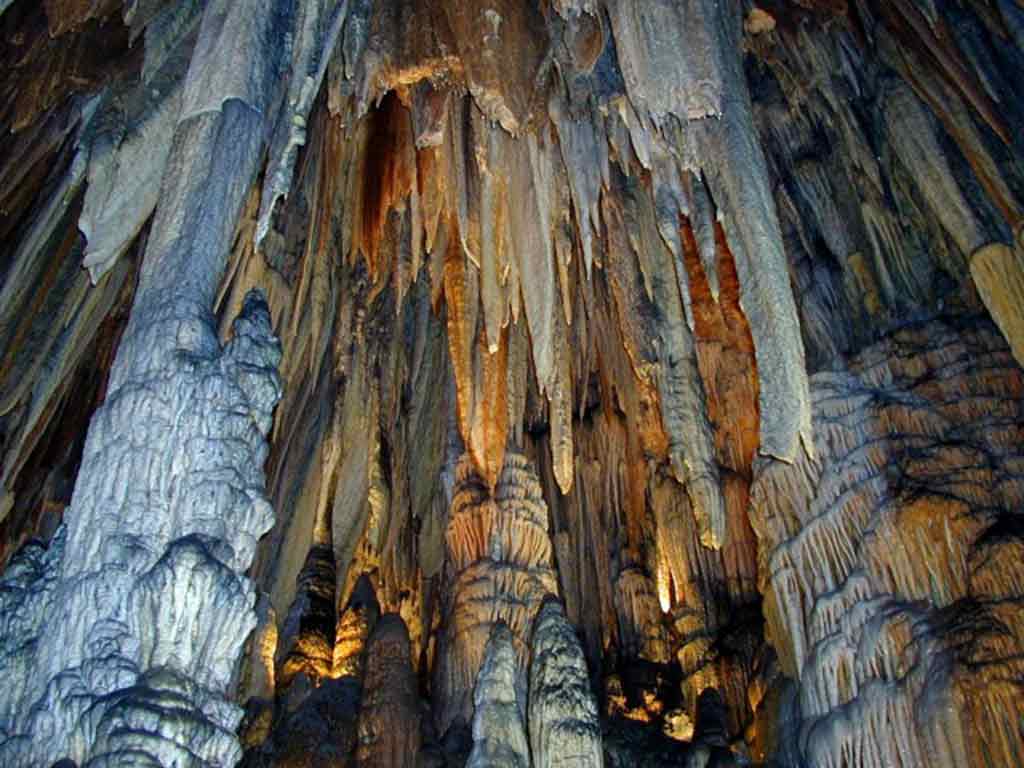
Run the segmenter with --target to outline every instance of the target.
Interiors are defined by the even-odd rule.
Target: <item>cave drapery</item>
[[[1024,471],[1024,2],[994,0],[0,0],[0,680],[0,766],[56,766],[474,766],[1008,766],[1024,764]]]

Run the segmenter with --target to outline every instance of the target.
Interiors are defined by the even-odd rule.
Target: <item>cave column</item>
[[[267,436],[280,389],[276,368],[281,354],[264,300],[251,293],[233,327],[233,337],[222,349],[216,331],[212,307],[241,211],[260,162],[271,89],[277,74],[282,16],[275,0],[213,0],[207,5],[185,84],[185,92],[131,316],[111,373],[107,399],[92,420],[66,525],[25,586],[35,599],[17,607],[22,637],[4,631],[6,667],[24,670],[0,739],[0,763],[11,766],[48,765],[64,757],[92,765],[126,760],[139,765],[233,765],[241,755],[235,732],[242,712],[229,698],[240,648],[254,625],[254,590],[245,576],[260,536],[273,524],[273,512],[264,494]]]

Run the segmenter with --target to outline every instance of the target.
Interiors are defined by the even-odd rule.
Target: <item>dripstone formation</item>
[[[13,768],[220,767],[482,768],[1013,766],[1024,756],[1024,302],[1024,4],[1005,0],[0,0],[0,715],[0,765]]]

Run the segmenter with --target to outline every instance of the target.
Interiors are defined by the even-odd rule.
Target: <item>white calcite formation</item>
[[[113,367],[106,400],[92,420],[73,497],[59,541],[31,571],[34,583],[15,583],[5,590],[4,616],[13,629],[3,633],[2,659],[17,687],[0,702],[0,762],[12,766],[48,765],[65,756],[80,764],[227,765],[241,757],[235,732],[242,713],[228,693],[241,647],[254,624],[255,593],[245,576],[259,539],[273,524],[273,512],[264,494],[263,466],[273,411],[281,392],[276,370],[281,354],[264,300],[254,293],[247,300],[223,349],[215,333],[212,304],[239,210],[255,171],[262,140],[260,111],[265,108],[273,59],[251,44],[268,34],[272,18],[267,3],[248,8],[215,1],[207,7],[184,89],[157,212],[130,320]],[[32,601],[11,600],[26,588],[35,594]]]
[[[585,659],[574,629],[566,619],[563,609],[555,600],[548,600],[538,613],[532,639],[529,681],[528,718],[531,753],[535,768],[601,768],[603,761],[600,726],[596,702],[591,687]]]
[[[478,674],[473,694],[474,713],[473,720],[473,748],[466,764],[468,768],[530,768],[530,751],[523,720],[523,703],[520,699],[518,680],[518,660],[512,633],[505,623],[496,623],[487,642],[483,663]]]
[[[221,353],[207,359],[182,357],[183,368],[164,372],[145,387],[127,384],[111,393],[94,423],[67,526],[45,554],[29,549],[3,578],[4,651],[2,664],[16,687],[3,700],[2,763],[13,766],[48,764],[62,757],[97,765],[133,754],[152,764],[228,764],[240,756],[234,733],[242,711],[227,698],[241,644],[255,624],[253,590],[243,575],[258,538],[274,521],[263,492],[262,461],[266,454],[265,436],[279,392],[275,369],[280,353],[263,301],[254,295],[235,324],[233,338]],[[141,490],[132,477],[153,478],[154,485]]]
[[[166,65],[169,71],[125,94],[111,97],[111,103],[103,105],[90,128],[95,134],[89,144],[88,184],[78,224],[87,241],[83,262],[94,282],[111,269],[130,246],[154,211],[160,196],[160,185],[178,118],[182,93],[182,75],[188,64],[188,59],[180,55]]]

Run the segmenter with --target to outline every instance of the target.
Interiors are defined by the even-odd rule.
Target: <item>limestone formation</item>
[[[546,508],[534,470],[523,456],[508,453],[493,498],[467,456],[459,462],[446,535],[447,564],[454,582],[447,589],[449,603],[443,608],[446,619],[438,644],[434,691],[438,699],[437,724],[442,735],[453,726],[467,727],[473,719],[474,697],[480,697],[480,672],[488,645],[497,632],[501,639],[493,641],[500,648],[507,644],[515,654],[512,668],[513,702],[520,707],[520,719],[525,715],[530,636],[535,616],[547,594],[557,594]],[[500,652],[502,660],[494,674],[505,675],[504,649]]]
[[[334,635],[332,677],[351,677],[358,680],[362,677],[364,666],[366,644],[374,631],[380,612],[380,607],[369,579],[364,573],[357,580],[345,609],[340,611]]]
[[[1024,359],[1024,319],[1021,314],[1021,297],[1024,293],[1024,270],[1021,263],[1022,256],[1019,249],[1013,249],[1001,243],[991,243],[980,248],[970,255],[970,270],[979,294],[1008,342],[1018,362]]]
[[[279,631],[276,651],[281,660],[274,676],[276,690],[286,690],[297,674],[302,674],[315,683],[333,674],[335,665],[336,610],[335,605],[335,572],[333,554],[328,546],[311,547],[296,589],[296,597]]]
[[[814,763],[839,766],[841,754],[857,765],[883,765],[903,760],[915,765],[931,758],[942,764],[988,760],[1013,763],[1016,752],[1004,721],[987,713],[1014,707],[1009,697],[1020,648],[1007,605],[1016,603],[1014,567],[993,581],[989,564],[1015,545],[997,534],[1024,488],[1015,469],[1019,461],[1015,412],[1020,408],[1021,374],[995,329],[985,322],[959,335],[937,323],[904,330],[853,360],[849,373],[820,373],[812,378],[821,462],[766,470],[755,485],[753,522],[764,547],[761,575],[768,626],[786,673],[800,682],[801,746]],[[985,362],[980,370],[954,363],[968,353]],[[979,646],[986,646],[986,664],[972,667]],[[1007,682],[996,684],[990,674],[1001,668]]]
[[[0,609],[0,766],[309,766],[893,766],[1022,764],[1022,430],[1024,426],[1024,8],[1011,0],[551,0],[0,0]]]
[[[359,743],[356,754],[358,765],[368,768],[415,768],[420,747],[420,706],[415,677],[411,662],[409,637],[405,624],[399,616],[386,613],[377,623],[366,647],[366,669],[363,679],[364,688],[359,719]]]
[[[264,440],[279,390],[274,368],[280,354],[263,300],[253,295],[235,326],[234,339],[214,357],[183,356],[148,386],[167,400],[148,394],[146,385],[126,383],[108,396],[87,443],[80,479],[67,523],[44,556],[31,556],[6,578],[4,614],[10,626],[4,665],[20,683],[3,702],[4,740],[0,748],[5,764],[27,766],[69,757],[78,763],[112,761],[128,755],[167,766],[189,754],[210,764],[237,761],[240,754],[234,734],[242,712],[228,697],[235,661],[248,632],[255,626],[253,589],[240,573],[252,558],[256,540],[273,522],[263,493],[260,461],[266,451]],[[132,476],[159,481],[151,488],[133,486]],[[197,406],[189,415],[175,412],[186,403]],[[141,412],[143,424],[131,426]]]
[[[539,611],[533,631],[531,651],[528,718],[531,752],[534,768],[554,768],[559,765],[574,768],[601,768],[603,761],[600,726],[597,708],[590,685],[585,659],[572,626],[567,622],[561,605],[549,599]]]
[[[518,692],[518,661],[512,634],[507,625],[498,622],[495,626],[487,643],[483,663],[480,668],[473,694],[474,713],[473,720],[473,747],[466,764],[468,768],[496,768],[503,765],[512,768],[527,768],[531,765],[529,747],[522,715],[522,706]]]

